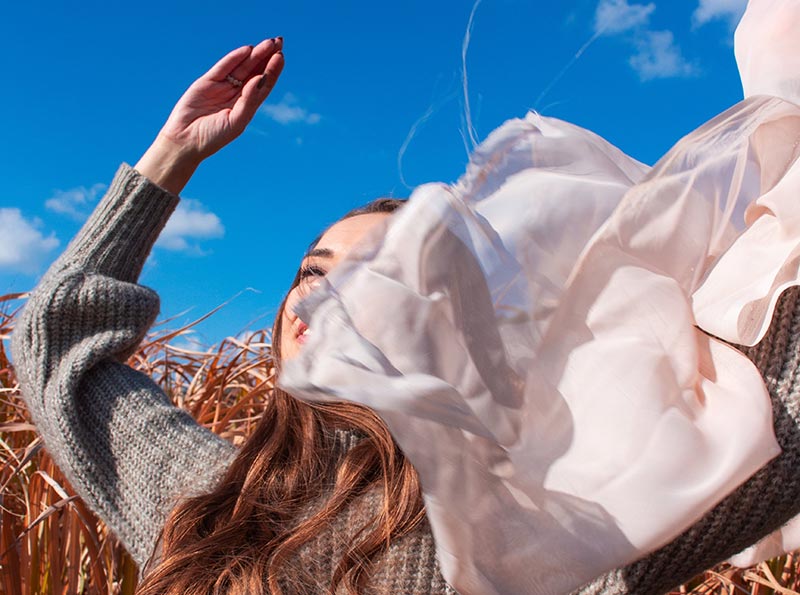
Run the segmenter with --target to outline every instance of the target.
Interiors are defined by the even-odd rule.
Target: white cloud
[[[321,120],[320,114],[311,112],[297,104],[297,98],[291,93],[286,93],[278,104],[265,104],[259,110],[275,121],[281,124],[286,125],[295,123],[316,124]]]
[[[656,79],[689,76],[696,74],[697,70],[694,65],[686,61],[675,41],[673,33],[669,31],[647,31],[636,39],[637,52],[629,58],[629,62],[642,81],[646,81]]]
[[[631,4],[626,0],[599,0],[595,13],[594,28],[595,36],[621,36],[634,50],[628,61],[630,65],[639,76],[640,80],[647,81],[655,79],[690,76],[696,73],[696,67],[684,58],[672,32],[668,30],[655,30],[650,27],[651,14],[656,10],[656,3],[638,4]]]
[[[747,6],[747,0],[699,0],[699,4],[692,16],[694,26],[701,26],[712,20],[719,19],[727,19],[731,25],[735,25],[741,18]]]
[[[16,208],[0,208],[0,255],[0,270],[30,274],[36,274],[49,253],[59,245],[59,241],[53,233],[45,237],[39,229],[42,225],[40,221],[36,219],[30,221],[24,218],[20,210]]]
[[[184,199],[178,206],[166,225],[159,238],[156,245],[166,249],[202,255],[203,251],[195,241],[205,239],[218,238],[224,236],[224,228],[218,216],[212,212],[208,211],[198,200]]]
[[[644,4],[628,4],[627,0],[601,0],[598,4],[595,14],[594,30],[597,35],[604,34],[611,35],[625,32],[648,25],[650,16],[656,7],[654,3]]]
[[[54,195],[44,203],[47,209],[59,214],[65,215],[77,221],[82,221],[86,219],[99,195],[108,187],[104,184],[99,183],[87,188],[82,186],[65,191],[57,190]]]

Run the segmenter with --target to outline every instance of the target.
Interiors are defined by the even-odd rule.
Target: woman
[[[122,166],[102,203],[32,295],[20,321],[13,347],[23,390],[36,424],[73,486],[118,535],[142,569],[152,554],[166,517],[180,497],[214,491],[199,499],[185,500],[171,515],[141,589],[142,593],[322,592],[337,587],[353,590],[370,578],[371,588],[404,593],[451,593],[436,568],[432,539],[425,527],[417,477],[375,414],[354,405],[307,406],[277,390],[256,436],[239,453],[172,406],[164,394],[147,378],[120,363],[136,346],[158,312],[158,296],[135,283],[152,244],[178,201],[178,194],[201,161],[239,135],[272,89],[283,67],[282,39],[276,38],[231,52],[193,84],[177,104],[161,133],[135,167]],[[306,258],[287,299],[290,305],[327,269],[335,265],[361,236],[398,206],[399,201],[383,200],[355,212],[326,232]],[[284,304],[277,319],[274,339],[276,360],[294,353],[305,338],[302,322]]]
[[[156,140],[134,168],[123,165],[95,213],[31,295],[13,339],[13,350],[24,397],[49,450],[76,490],[121,539],[145,573],[140,593],[452,593],[437,567],[433,538],[425,518],[417,475],[378,417],[368,409],[344,402],[307,404],[277,390],[256,432],[240,451],[197,425],[187,414],[175,408],[152,381],[121,363],[133,352],[158,312],[158,296],[135,284],[151,246],[177,203],[177,196],[201,162],[240,134],[273,87],[283,67],[282,39],[275,38],[231,52],[193,84],[179,101]],[[664,549],[627,568],[609,574],[586,588],[587,593],[657,593],[683,581],[777,527],[795,511],[795,503],[751,498],[768,475],[790,476],[799,446],[786,439],[782,457]],[[298,317],[293,305],[367,235],[375,233],[398,204],[384,200],[353,213],[329,229],[310,250],[277,317],[274,336],[276,361],[296,356],[309,335],[307,322]],[[779,423],[794,430],[793,406],[796,390],[772,390]],[[784,341],[777,355],[757,360],[768,380],[785,373],[774,365],[795,345]],[[720,511],[747,511],[749,526],[719,522]],[[792,296],[780,311],[791,317],[795,302]]]

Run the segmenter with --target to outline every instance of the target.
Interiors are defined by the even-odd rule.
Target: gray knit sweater
[[[135,284],[148,253],[179,199],[156,186],[124,164],[98,208],[30,297],[13,336],[12,349],[23,395],[48,449],[72,485],[123,542],[141,568],[150,555],[165,518],[178,498],[208,490],[235,455],[234,447],[198,425],[188,414],[176,408],[152,380],[122,363],[134,351],[158,312],[159,300],[155,292]],[[584,594],[661,594],[780,526],[800,509],[800,480],[795,472],[800,462],[800,412],[797,405],[800,337],[800,304],[797,290],[783,296],[767,339],[747,353],[764,374],[773,399],[777,437],[785,452],[676,540],[641,561],[603,576],[580,591]],[[394,543],[375,565],[370,585],[370,593],[413,594],[453,594],[438,571],[430,528],[425,524],[414,533]],[[375,492],[354,501],[332,526],[301,550],[293,567],[303,574],[302,582],[324,593],[335,568],[354,530],[374,515],[379,500]]]

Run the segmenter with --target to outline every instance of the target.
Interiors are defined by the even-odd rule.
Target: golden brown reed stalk
[[[76,495],[44,449],[21,399],[8,353],[8,343],[15,316],[25,295],[0,295],[0,595],[77,594],[134,594],[138,570],[123,547]],[[189,411],[202,424],[236,444],[242,443],[258,421],[268,392],[272,387],[270,349],[267,331],[252,333],[243,339],[229,338],[207,351],[182,348],[169,342],[186,335],[195,322],[177,331],[152,333],[128,363],[154,378],[172,398],[176,405]]]
[[[0,296],[0,595],[77,594],[127,595],[135,592],[137,575],[134,563],[118,542],[75,494],[47,453],[20,398],[7,348],[14,320],[24,294]],[[170,342],[185,335],[192,324],[177,331],[157,331],[151,334],[128,363],[154,378],[179,406],[189,411],[203,425],[239,445],[256,425],[273,382],[268,332],[252,333],[243,339],[227,338],[214,348],[203,351],[179,347]],[[699,595],[800,595],[800,555],[790,554],[742,571],[722,564],[672,592]]]

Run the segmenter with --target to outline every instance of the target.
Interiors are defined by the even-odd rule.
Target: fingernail
[[[267,79],[267,75],[262,75],[262,76],[257,84],[257,89],[259,89],[263,88],[266,83]]]

